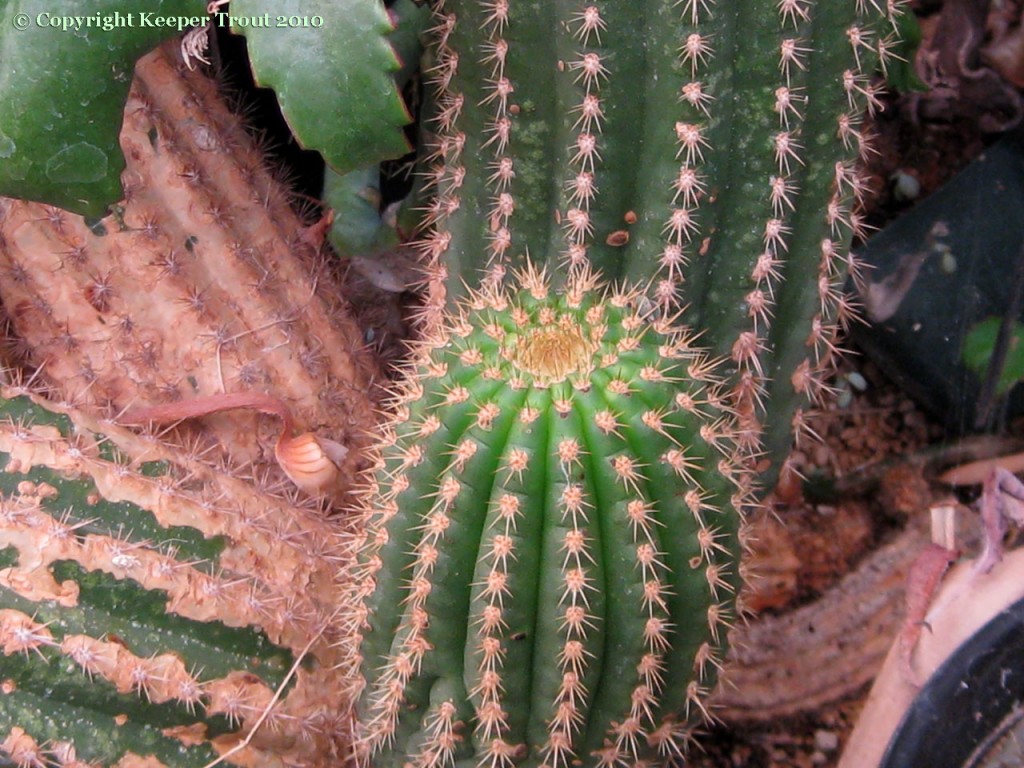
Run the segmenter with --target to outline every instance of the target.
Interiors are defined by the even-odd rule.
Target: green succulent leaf
[[[338,213],[328,234],[330,242],[339,253],[345,256],[364,255],[397,245],[399,239],[393,219],[389,221],[382,214],[381,176],[382,172],[379,162],[344,173],[338,173],[329,166],[325,168],[323,196],[327,205]],[[431,20],[430,7],[417,5],[413,0],[397,0],[387,8],[395,27],[388,39],[400,64],[400,69],[394,72],[394,80],[399,88],[404,88],[418,69],[423,51],[422,37]]]
[[[87,216],[102,216],[107,205],[121,198],[120,175],[125,165],[118,141],[124,107],[136,59],[193,19],[199,24],[206,18],[202,3],[195,0],[167,0],[157,3],[134,0],[69,0],[56,6],[39,0],[0,0],[0,105],[0,194],[46,202]]]
[[[1002,321],[997,317],[989,317],[975,325],[968,333],[964,340],[963,353],[963,362],[981,378],[985,377],[990,364]],[[1012,327],[1012,333],[1009,348],[998,377],[997,394],[1005,394],[1024,378],[1024,325],[1016,321]]]
[[[427,5],[418,3],[414,0],[396,0],[388,5],[388,13],[395,29],[388,39],[400,63],[400,68],[395,75],[395,80],[400,87],[404,87],[418,70],[423,52],[423,40],[432,20],[431,8]]]
[[[917,74],[913,63],[923,38],[922,30],[915,14],[906,12],[896,18],[898,41],[894,49],[893,60],[885,73],[886,83],[892,89],[900,93],[925,92],[929,90],[929,86]]]
[[[329,233],[330,243],[344,256],[363,254],[372,251],[383,233],[384,227],[380,213],[379,169],[376,165],[339,175],[329,168],[325,169],[324,198],[328,206],[343,213],[335,218]]]
[[[275,90],[283,114],[302,147],[320,151],[328,164],[340,174],[406,153],[409,148],[401,128],[411,120],[393,80],[400,64],[386,38],[393,28],[380,0],[359,0],[300,2],[270,2],[266,0],[237,0],[231,5],[230,14],[216,17],[218,24],[230,23],[233,32],[246,36],[254,75],[259,84]]]

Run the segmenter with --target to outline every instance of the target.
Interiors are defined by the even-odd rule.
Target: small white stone
[[[816,749],[826,752],[834,752],[838,747],[839,739],[837,734],[833,731],[820,729],[814,732],[814,742]]]
[[[911,201],[916,199],[920,195],[921,185],[917,178],[903,171],[896,171],[891,177],[894,189],[894,195],[898,201]]]
[[[846,379],[853,388],[859,392],[865,392],[868,388],[868,383],[865,377],[858,372],[853,371],[847,374]]]

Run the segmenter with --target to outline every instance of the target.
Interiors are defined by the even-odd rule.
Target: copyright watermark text
[[[132,28],[161,28],[178,32],[204,25],[209,21],[213,26],[230,28],[321,28],[324,24],[323,16],[316,15],[276,15],[268,13],[251,16],[239,16],[224,12],[217,12],[211,15],[183,16],[162,15],[156,12],[113,12],[98,12],[88,15],[62,15],[57,13],[43,12],[33,15],[22,13],[15,14],[12,20],[13,26],[18,30],[24,31],[31,27],[60,30],[66,32],[77,32],[90,29],[109,31]]]

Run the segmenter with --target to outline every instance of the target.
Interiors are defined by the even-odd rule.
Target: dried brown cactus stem
[[[0,298],[13,330],[46,380],[68,399],[117,413],[124,408],[257,389],[286,400],[300,423],[353,450],[341,461],[339,487],[352,485],[360,452],[375,421],[372,390],[376,367],[328,264],[302,237],[304,224],[290,207],[286,189],[267,170],[259,148],[223,104],[213,81],[182,67],[173,48],[159,50],[142,59],[126,109],[121,141],[129,164],[124,176],[126,199],[115,214],[90,227],[79,217],[49,207],[10,200],[0,202]],[[205,433],[217,439],[234,466],[255,463],[258,475],[273,442],[248,417],[235,413],[205,421]]]
[[[344,552],[345,538],[331,520],[275,499],[230,476],[220,474],[149,437],[136,435],[72,409],[53,406],[16,387],[4,387],[0,394],[0,640],[6,687],[0,699],[0,751],[25,765],[145,765],[204,766],[221,755],[240,765],[328,765],[349,740],[342,716],[346,681],[337,668],[341,652],[334,620],[341,591],[330,563]]]

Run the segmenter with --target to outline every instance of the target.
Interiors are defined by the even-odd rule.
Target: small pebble
[[[853,391],[843,382],[838,388],[838,393],[836,399],[836,406],[840,409],[846,409],[850,407],[853,401]]]
[[[868,383],[864,376],[858,372],[852,371],[846,375],[846,379],[853,388],[859,392],[865,392],[868,388]]]
[[[913,176],[901,170],[897,170],[891,177],[894,185],[894,195],[898,201],[910,201],[915,199],[920,195],[921,187],[919,180]]]
[[[833,731],[820,729],[815,731],[814,736],[814,743],[816,748],[823,752],[833,752],[838,748],[839,738],[837,734]]]

